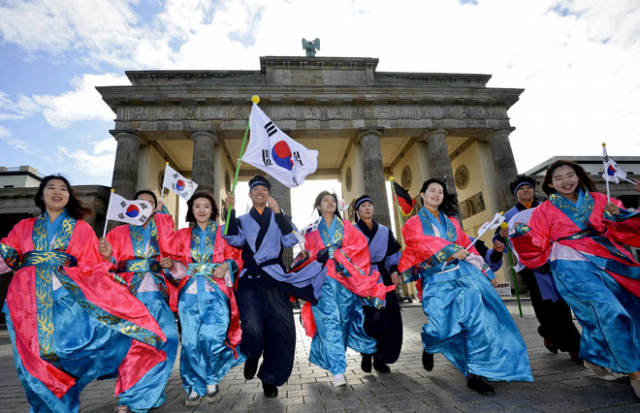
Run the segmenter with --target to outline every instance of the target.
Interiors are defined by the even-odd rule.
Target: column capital
[[[427,142],[431,137],[435,136],[439,136],[446,137],[448,134],[447,130],[440,129],[436,130],[426,130],[418,140],[422,142]]]
[[[485,142],[489,142],[492,138],[500,136],[504,136],[508,137],[515,129],[516,128],[508,128],[506,129],[502,129],[491,132],[485,136],[481,138],[480,139],[480,140]]]
[[[379,138],[382,134],[384,131],[384,129],[375,129],[371,128],[373,129],[361,129],[356,138],[356,142],[359,143],[363,137],[370,135],[375,135]]]
[[[205,137],[209,138],[213,140],[214,144],[219,144],[220,140],[217,134],[216,130],[207,129],[204,129],[200,130],[190,130],[189,132],[192,139],[200,137]]]
[[[135,140],[139,145],[146,144],[146,139],[140,135],[139,131],[135,129],[123,129],[121,130],[110,130],[109,133],[118,141],[124,138],[129,138]]]

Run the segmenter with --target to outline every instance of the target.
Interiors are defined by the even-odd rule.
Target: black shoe
[[[550,340],[546,339],[544,339],[544,345],[547,350],[552,353],[556,354],[558,353],[558,349]]]
[[[388,373],[391,371],[387,364],[380,360],[374,357],[373,366],[373,367],[377,372],[382,373]]]
[[[271,384],[265,383],[263,383],[263,389],[265,397],[270,398],[276,398],[278,395],[278,390],[277,386]]]
[[[244,379],[249,380],[253,379],[256,373],[258,365],[258,359],[247,359],[244,365]]]
[[[361,368],[364,372],[369,373],[372,371],[372,355],[368,354],[362,354],[363,358],[362,357]]]
[[[477,392],[482,395],[491,396],[495,395],[495,391],[487,382],[483,377],[478,376],[470,374],[470,375],[467,381],[467,387]]]
[[[543,331],[542,326],[539,326],[537,330],[538,334],[543,338],[544,342],[543,342],[546,349],[550,352],[556,354],[558,353],[558,348],[549,340],[543,335]]]
[[[434,358],[433,354],[428,353],[424,351],[423,350],[422,358],[422,362],[423,366],[426,371],[432,371],[434,366]]]

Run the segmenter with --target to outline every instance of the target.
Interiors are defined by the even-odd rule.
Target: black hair
[[[430,184],[436,183],[442,186],[443,190],[443,200],[439,208],[439,209],[448,216],[459,216],[458,199],[456,194],[452,194],[448,192],[445,182],[439,179],[435,178],[430,178],[424,182],[420,191],[421,194],[426,191]],[[425,200],[421,199],[422,205],[424,205],[424,201]]]
[[[65,207],[70,216],[75,219],[80,220],[89,215],[92,215],[94,212],[80,200],[76,192],[72,187],[67,179],[61,175],[49,175],[44,177],[41,182],[37,192],[34,198],[36,204],[42,212],[46,211],[46,206],[44,202],[43,195],[45,187],[50,181],[55,180],[63,181],[67,188],[69,195],[68,203]]]
[[[212,211],[211,218],[215,221],[217,220],[219,213],[218,207],[216,202],[212,195],[207,192],[198,192],[193,194],[191,198],[187,201],[187,206],[188,208],[186,216],[186,222],[196,223],[197,221],[193,212],[193,206],[196,200],[200,198],[204,198],[210,201],[212,207]]]
[[[543,190],[547,196],[557,192],[550,184],[552,183],[553,172],[557,169],[563,166],[567,166],[571,167],[579,178],[578,186],[582,189],[588,192],[597,192],[596,186],[586,172],[583,167],[576,163],[568,160],[557,160],[548,166],[542,185]]]
[[[339,211],[338,207],[339,205],[337,195],[334,193],[330,193],[330,192],[325,190],[325,191],[320,192],[316,198],[314,204],[314,210],[317,210],[320,216],[322,215],[318,209],[318,208],[321,204],[322,200],[325,196],[329,195],[333,197],[336,203],[336,208],[335,215],[342,219],[342,217]]]
[[[356,223],[360,218],[358,211],[359,207],[365,202],[371,202],[372,206],[373,205],[373,201],[371,197],[366,194],[363,194],[363,195],[355,200],[353,204],[354,207],[354,211],[356,215]]]
[[[156,195],[150,190],[144,189],[137,191],[134,196],[134,200],[137,200],[139,196],[143,194],[147,194],[151,196],[152,197],[154,201],[154,206],[153,208],[155,212],[156,207],[157,209],[158,204]]]
[[[536,180],[532,177],[524,174],[520,174],[518,175],[517,175],[515,180],[510,183],[510,190],[511,192],[515,197],[516,193],[516,189],[520,184],[525,183],[529,184],[532,188],[535,188]]]
[[[270,193],[271,189],[271,184],[267,178],[262,175],[258,174],[254,175],[249,182],[249,184],[250,192],[254,185],[260,185],[265,186],[268,190]]]

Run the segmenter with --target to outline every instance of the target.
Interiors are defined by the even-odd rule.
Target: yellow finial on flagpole
[[[395,182],[395,179],[392,175],[389,179],[389,181],[393,182],[394,180]]]
[[[254,95],[251,97],[251,101],[255,104],[258,104],[260,101],[260,97],[258,95]]]
[[[169,165],[170,164],[167,160],[166,163],[166,165]]]
[[[606,143],[603,142],[602,145],[603,147],[606,146]]]
[[[502,211],[501,210],[500,215],[504,215],[504,211]]]
[[[111,188],[110,192],[111,190],[111,192],[115,192],[115,189]]]

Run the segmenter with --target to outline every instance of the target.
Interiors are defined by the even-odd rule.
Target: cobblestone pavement
[[[185,393],[182,388],[177,362],[168,385],[166,405],[152,412],[368,412],[484,412],[495,411],[522,412],[577,412],[598,410],[609,412],[640,412],[640,401],[636,399],[627,379],[610,382],[600,380],[583,367],[572,362],[566,354],[552,354],[546,350],[536,332],[537,324],[528,302],[524,301],[524,318],[518,317],[514,301],[507,304],[527,342],[535,381],[531,383],[494,383],[497,395],[493,397],[482,396],[466,388],[466,382],[462,374],[440,355],[436,355],[434,371],[426,373],[421,364],[420,329],[425,319],[419,305],[403,306],[404,332],[404,346],[399,361],[391,366],[392,372],[388,374],[366,374],[360,370],[360,355],[350,350],[348,354],[347,387],[333,388],[329,373],[308,362],[310,339],[305,336],[299,324],[295,365],[290,380],[280,388],[278,399],[265,399],[259,380],[244,381],[241,366],[232,370],[220,384],[220,394],[211,405],[204,400],[197,408],[184,408]],[[14,366],[10,342],[5,329],[0,335],[0,413],[28,412],[28,405]],[[118,402],[113,395],[115,380],[91,383],[82,393],[81,412],[110,412]]]

